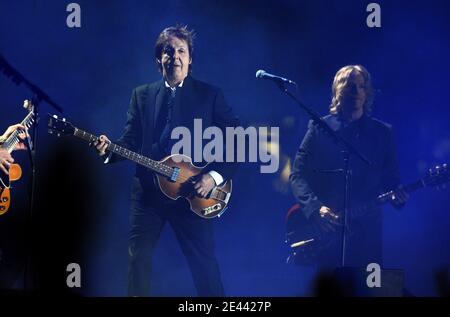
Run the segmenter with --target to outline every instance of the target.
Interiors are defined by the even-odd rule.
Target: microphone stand
[[[288,90],[283,82],[275,81],[280,90],[291,98],[302,109],[307,113],[317,127],[323,131],[336,143],[341,145],[343,149],[342,152],[344,165],[342,169],[335,170],[331,172],[339,172],[343,173],[345,181],[344,211],[343,209],[344,221],[342,231],[341,258],[341,266],[345,267],[346,245],[346,234],[348,223],[348,216],[350,204],[350,190],[351,178],[350,157],[351,155],[357,157],[368,165],[372,164],[364,155],[359,152],[339,134],[335,131],[313,110],[304,104]]]
[[[30,241],[34,241],[33,236],[33,230],[32,226],[33,222],[33,213],[35,206],[36,178],[36,155],[38,147],[37,147],[39,119],[39,105],[41,101],[44,101],[56,110],[61,113],[63,112],[63,108],[54,102],[45,92],[25,78],[22,74],[9,64],[7,60],[0,54],[0,70],[2,70],[6,77],[10,78],[16,85],[20,85],[22,83],[29,88],[33,95],[32,100],[34,116],[34,126],[30,141],[27,137],[27,146],[29,153],[31,169],[32,169],[31,178],[31,190],[29,206],[29,222],[31,234]],[[26,260],[24,276],[24,289],[26,290],[34,288],[35,284],[35,277],[31,269],[31,254],[32,250],[28,250],[27,260]]]

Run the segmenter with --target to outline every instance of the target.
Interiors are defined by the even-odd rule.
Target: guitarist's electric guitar
[[[291,255],[288,260],[297,264],[308,264],[315,263],[318,256],[336,246],[336,242],[339,242],[341,237],[341,230],[329,231],[325,231],[318,221],[328,221],[324,219],[311,217],[306,219],[300,204],[295,204],[289,210],[286,217],[287,232],[286,233],[286,243],[288,243],[292,251]],[[424,187],[437,187],[441,186],[450,180],[450,171],[446,163],[429,170],[427,175],[413,183],[404,186],[402,187],[408,194]],[[367,204],[351,208],[347,217],[350,224],[356,219],[366,216],[371,212],[377,212],[376,206],[380,205],[389,201],[394,193],[393,191],[389,191],[378,196],[371,202]],[[335,212],[339,219],[343,220],[339,212]],[[342,225],[335,228],[342,228]]]
[[[19,164],[11,164],[9,168],[9,175],[0,175],[0,215],[2,215],[8,211],[10,207],[11,199],[11,182],[16,181],[20,179],[22,175],[22,170]],[[0,147],[6,150],[10,153],[14,150],[16,145],[20,142],[19,135],[20,131],[16,130],[10,135]],[[23,107],[27,109],[29,112],[26,117],[22,120],[21,124],[26,127],[30,128],[34,121],[33,104],[29,101],[25,99]]]
[[[107,149],[111,152],[137,163],[155,172],[160,189],[166,196],[174,200],[183,197],[189,201],[191,210],[198,215],[204,218],[212,218],[221,215],[227,207],[231,195],[232,185],[231,180],[227,181],[212,189],[212,190],[205,199],[197,195],[193,187],[196,178],[200,175],[205,167],[198,167],[192,164],[192,160],[188,157],[184,155],[177,154],[169,156],[160,161],[156,161],[113,143],[110,143]],[[58,136],[67,135],[73,135],[91,143],[97,141],[98,137],[73,126],[73,125],[64,119],[58,119],[57,116],[50,116],[48,123],[49,132]]]

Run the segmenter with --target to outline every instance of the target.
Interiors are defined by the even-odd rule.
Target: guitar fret
[[[110,151],[129,159],[137,163],[147,167],[166,176],[171,176],[172,172],[172,169],[168,167],[163,164],[145,157],[145,156],[139,154],[126,149],[122,147],[112,143],[109,147]]]

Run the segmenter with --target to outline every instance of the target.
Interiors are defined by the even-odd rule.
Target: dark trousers
[[[185,201],[173,201],[161,195],[150,200],[158,202],[149,204],[140,201],[132,200],[130,220],[129,263],[128,290],[128,296],[150,296],[152,256],[162,229],[166,222],[171,225],[183,252],[187,259],[197,291],[199,296],[224,296],[224,292],[217,261],[214,252],[214,236],[212,220],[204,219],[193,213]]]

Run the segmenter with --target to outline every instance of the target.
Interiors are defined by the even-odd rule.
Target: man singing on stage
[[[162,75],[162,80],[138,87],[133,91],[123,134],[116,143],[131,150],[157,160],[170,155],[173,142],[170,137],[173,128],[183,126],[193,131],[194,119],[202,119],[203,127],[216,126],[224,131],[227,126],[233,127],[240,124],[227,104],[220,89],[191,77],[194,48],[193,32],[185,27],[177,26],[166,28],[160,33],[155,46],[155,55],[157,66]],[[223,296],[224,292],[214,248],[213,221],[202,218],[190,211],[188,203],[182,199],[174,201],[166,197],[159,189],[153,173],[138,165],[133,183],[130,225],[129,258],[129,296],[149,296],[151,282],[150,278],[152,255],[162,229],[166,221],[172,226],[182,250],[188,261],[197,291],[199,296]],[[212,162],[193,186],[198,196],[205,197],[216,186],[231,178],[235,169],[233,164]],[[120,159],[106,150],[110,140],[103,134],[95,145],[100,155],[106,158],[107,163]]]

